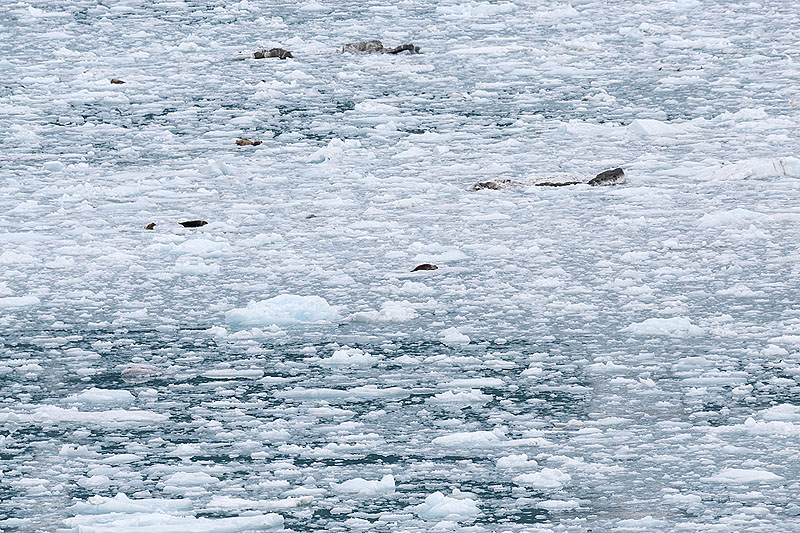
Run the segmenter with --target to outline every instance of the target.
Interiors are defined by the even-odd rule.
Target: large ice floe
[[[3,532],[143,532],[361,531],[511,533],[659,532],[770,533],[800,531],[800,95],[800,5],[791,1],[455,0],[149,1],[19,0],[0,2],[0,526]]]

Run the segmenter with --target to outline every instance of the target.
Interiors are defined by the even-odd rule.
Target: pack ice
[[[786,1],[600,0],[261,1],[157,1],[15,0],[0,5],[0,531],[27,532],[463,531],[477,533],[673,532],[800,532],[800,184],[799,3]]]

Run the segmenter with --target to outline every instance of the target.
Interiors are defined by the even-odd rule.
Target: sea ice
[[[338,316],[334,308],[330,306],[324,298],[317,296],[304,296],[285,294],[264,300],[252,301],[244,308],[236,308],[225,313],[226,319],[229,323],[242,326],[263,326],[302,323],[310,323],[335,320]]]

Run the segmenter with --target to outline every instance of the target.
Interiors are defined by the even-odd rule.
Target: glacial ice
[[[24,0],[0,4],[0,368],[0,529],[7,531],[439,531],[505,532],[666,531],[775,532],[800,530],[800,443],[800,251],[797,31],[800,11],[793,2],[446,0],[395,3],[342,1],[110,2]],[[366,38],[421,46],[418,55],[340,55],[342,44]],[[629,181],[610,187],[536,187],[552,180],[581,181],[621,166]],[[233,61],[237,55],[275,46],[293,50],[292,60]],[[499,190],[470,191],[472,183],[515,183]],[[439,269],[412,272],[422,262]],[[263,142],[239,147],[242,138]]]
[[[251,301],[245,308],[236,308],[226,312],[226,319],[229,323],[241,326],[260,326],[303,323],[310,323],[334,320],[339,315],[328,303],[324,298],[317,296],[303,296],[283,294],[265,300]]]

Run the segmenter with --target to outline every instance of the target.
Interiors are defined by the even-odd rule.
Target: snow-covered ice
[[[800,97],[798,93],[800,7],[784,1],[433,0],[429,2],[216,0],[212,2],[0,1],[0,462],[0,531],[499,531],[510,532],[661,531],[778,532],[800,530],[800,219]],[[420,46],[421,54],[339,54],[344,43],[367,39]],[[540,187],[540,182],[587,180],[621,166],[628,182],[606,187]],[[233,59],[274,46],[293,51],[291,59]],[[515,186],[474,191],[469,186],[488,180]],[[422,263],[437,264],[437,270],[410,272]],[[237,146],[244,137],[262,144]]]

